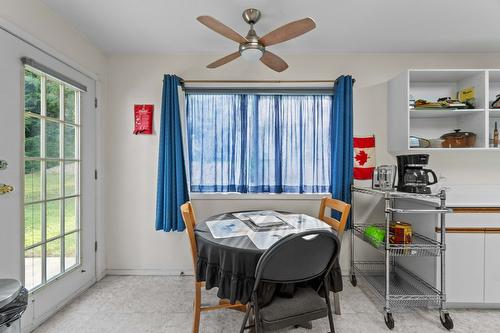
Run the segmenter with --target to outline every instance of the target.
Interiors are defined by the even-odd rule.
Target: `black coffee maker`
[[[437,183],[438,180],[436,175],[432,170],[423,168],[428,164],[429,156],[428,154],[414,154],[412,155],[401,155],[397,156],[398,170],[398,181],[397,190],[403,192],[423,194],[430,194],[431,190],[429,186]],[[429,175],[432,175],[433,179],[431,182]]]

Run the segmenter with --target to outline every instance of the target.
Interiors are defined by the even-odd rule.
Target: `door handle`
[[[0,184],[0,194],[4,194],[9,193],[14,191],[14,187],[10,185],[4,184]]]

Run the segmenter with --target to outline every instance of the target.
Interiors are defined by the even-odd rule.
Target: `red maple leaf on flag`
[[[368,155],[364,150],[360,150],[358,154],[356,154],[355,159],[358,161],[359,165],[363,166],[367,161],[368,159]]]

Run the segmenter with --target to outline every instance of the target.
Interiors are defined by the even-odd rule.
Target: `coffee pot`
[[[398,168],[398,183],[397,187],[398,191],[411,193],[430,194],[431,190],[429,186],[437,183],[438,179],[433,170],[424,168],[428,164],[429,154],[415,154],[413,155],[401,155],[397,156]]]

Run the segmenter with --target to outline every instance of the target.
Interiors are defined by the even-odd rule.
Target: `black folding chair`
[[[311,230],[301,233],[288,235],[269,248],[261,257],[256,268],[254,285],[250,302],[241,327],[240,333],[249,328],[255,327],[255,331],[259,333],[265,330],[274,330],[308,322],[328,316],[331,333],[335,333],[328,289],[327,277],[340,251],[340,243],[336,235],[331,230]],[[324,289],[325,298],[321,297],[316,290],[309,287],[299,287],[292,298],[275,297],[271,303],[260,309],[259,305],[258,292],[262,282],[277,283],[297,283],[304,282],[321,277],[323,282],[320,288]],[[252,308],[254,313],[254,324],[246,327],[247,323]]]

